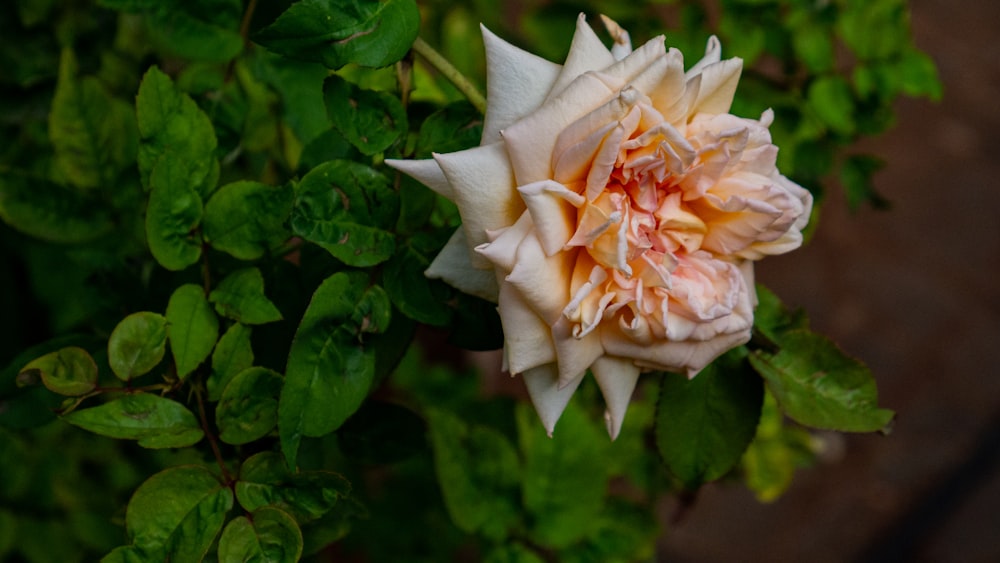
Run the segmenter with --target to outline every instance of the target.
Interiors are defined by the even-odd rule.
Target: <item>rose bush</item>
[[[417,161],[386,161],[456,203],[463,223],[426,272],[468,293],[496,302],[505,333],[504,368],[524,379],[533,402],[549,434],[588,369],[593,373],[607,402],[606,422],[611,437],[617,436],[639,373],[652,370],[679,371],[691,377],[722,353],[749,340],[756,297],[753,282],[753,261],[799,247],[812,205],[810,193],[781,175],[775,165],[777,151],[767,131],[774,115],[768,110],[757,121],[728,114],[742,68],[740,58],[721,60],[719,40],[710,38],[703,58],[685,72],[681,53],[657,37],[632,52],[627,33],[606,19],[616,44],[608,50],[581,14],[566,62],[559,66],[508,44],[483,28],[488,68],[488,105],[480,147]]]

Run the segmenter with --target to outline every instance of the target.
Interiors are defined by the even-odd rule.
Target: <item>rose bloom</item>
[[[720,60],[720,43],[710,37],[704,57],[685,72],[681,52],[665,48],[662,35],[632,51],[626,31],[604,18],[616,44],[607,49],[581,15],[567,60],[561,66],[514,47],[483,28],[488,67],[488,103],[481,146],[420,161],[389,160],[388,164],[420,181],[457,204],[463,223],[426,272],[461,290],[497,303],[505,335],[504,369],[521,376],[549,435],[587,370],[593,373],[607,402],[606,421],[611,438],[616,438],[640,373],[659,369],[693,376],[722,353],[749,341],[756,299],[753,281],[753,261],[799,247],[812,204],[809,192],[779,174],[768,128],[774,115],[768,110],[757,121],[728,114],[743,64],[739,58]]]

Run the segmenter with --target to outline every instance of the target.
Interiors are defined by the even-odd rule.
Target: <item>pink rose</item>
[[[661,36],[632,51],[626,33],[610,21],[615,46],[607,50],[581,15],[566,63],[560,66],[514,47],[483,28],[488,62],[488,104],[481,146],[420,161],[386,161],[456,203],[464,222],[426,272],[462,290],[497,303],[505,334],[505,369],[524,378],[529,394],[549,434],[588,369],[594,374],[607,403],[606,421],[611,437],[617,436],[640,372],[655,370],[682,372],[692,377],[720,354],[749,340],[756,300],[752,261],[799,247],[812,204],[810,193],[781,175],[774,165],[777,151],[767,130],[774,116],[769,110],[757,121],[728,114],[742,67],[741,59],[720,60],[720,43],[712,36],[704,57],[685,73],[681,52],[666,48]]]

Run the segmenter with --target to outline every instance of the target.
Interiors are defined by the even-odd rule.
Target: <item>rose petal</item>
[[[635,342],[623,333],[619,327],[610,325],[601,328],[602,343],[608,355],[632,358],[638,366],[659,370],[683,373],[692,378],[702,369],[722,353],[749,341],[751,333],[750,329],[738,333],[718,334],[714,339],[703,341],[663,341],[653,345],[646,345]]]
[[[517,183],[521,185],[553,178],[551,157],[556,144],[556,132],[562,131],[570,124],[617,96],[617,90],[610,88],[592,72],[578,77],[557,96],[549,100],[536,111],[505,129],[502,133]]]
[[[561,94],[570,84],[580,76],[588,72],[603,69],[615,63],[615,59],[586,21],[586,16],[582,12],[578,17],[575,31],[569,53],[560,73],[548,94],[546,102],[550,101]]]
[[[717,37],[712,34],[707,41],[705,53],[703,57],[686,72],[686,79],[690,80],[694,76],[700,74],[704,68],[711,64],[721,61],[721,44]]]
[[[551,256],[561,251],[572,236],[576,228],[576,209],[585,203],[584,197],[566,188],[563,184],[549,180],[518,187],[518,189],[527,206],[535,225],[535,232],[547,256]]]
[[[616,439],[620,432],[621,426],[640,374],[640,368],[629,359],[609,356],[605,356],[595,361],[591,368],[604,397],[607,408],[605,415],[607,429],[612,440]]]
[[[486,230],[498,229],[512,224],[525,209],[523,201],[518,197],[511,169],[502,142],[457,152],[433,155],[454,190],[454,201],[459,209],[470,250],[487,241]],[[477,254],[471,254],[471,260],[474,267],[481,268],[489,267],[489,262]]]
[[[514,46],[498,37],[481,25],[487,60],[487,93],[489,101],[484,121],[482,145],[490,144],[501,140],[500,131],[537,108],[542,103],[558,77],[561,70],[561,65],[556,64]]]
[[[558,253],[550,257],[546,255],[537,237],[531,232],[518,247],[514,268],[506,278],[507,282],[515,286],[527,302],[538,315],[551,326],[560,318],[563,309],[570,300],[569,292],[573,265],[580,249],[573,249]]]
[[[700,73],[701,79],[697,99],[688,111],[690,117],[702,112],[707,113],[724,114],[730,109],[742,70],[743,62],[741,58],[731,58],[726,60],[706,66]]]
[[[547,364],[522,373],[528,393],[545,429],[551,438],[556,424],[576,389],[583,378],[583,374],[568,385],[560,387],[556,367],[552,364]]]
[[[630,84],[653,64],[659,58],[664,56],[666,52],[664,45],[665,38],[661,35],[653,38],[624,58],[599,71],[599,75],[606,79],[611,78],[609,85],[621,85]]]
[[[429,278],[441,279],[456,288],[465,293],[496,303],[498,298],[498,290],[495,273],[492,269],[483,270],[473,267],[464,230],[458,228],[424,273]]]
[[[499,294],[499,303],[498,310],[504,330],[505,342],[505,353],[507,368],[512,374],[519,374],[545,364],[552,364],[556,359],[554,346],[550,328],[530,307],[515,287],[505,283],[501,283]]]
[[[524,212],[517,220],[514,225],[485,233],[491,242],[478,245],[474,250],[493,263],[502,277],[506,276],[514,267],[517,255],[517,250],[521,243],[529,233],[533,232],[534,226],[530,213]]]
[[[615,21],[601,13],[600,17],[606,29],[613,40],[614,44],[611,49],[611,53],[616,60],[620,60],[632,52],[631,40],[629,34]]]
[[[597,330],[580,336],[574,336],[575,323],[571,323],[564,317],[560,317],[552,328],[552,338],[555,346],[556,360],[560,385],[565,386],[579,377],[599,358],[604,354],[600,336]]]
[[[437,162],[433,159],[415,160],[408,160],[386,159],[384,162],[391,167],[406,174],[427,186],[437,193],[450,200],[454,201],[454,191]]]

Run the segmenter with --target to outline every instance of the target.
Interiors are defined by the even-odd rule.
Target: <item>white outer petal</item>
[[[743,63],[741,58],[732,58],[709,65],[702,70],[700,85],[697,97],[693,105],[688,111],[690,118],[698,113],[719,114],[726,114],[730,109],[741,74]]]
[[[576,29],[567,58],[559,75],[548,94],[546,101],[550,101],[556,97],[578,77],[586,72],[601,70],[613,64],[616,60],[586,21],[585,15],[581,13],[578,17]]]
[[[433,154],[454,192],[454,201],[459,209],[470,250],[472,265],[478,268],[487,268],[491,265],[485,258],[472,252],[475,247],[489,241],[485,231],[498,229],[511,225],[525,209],[525,205],[517,193],[512,171],[502,142],[446,154]]]
[[[441,279],[447,283],[465,293],[482,298],[494,303],[498,301],[498,288],[494,271],[475,268],[472,264],[464,230],[458,228],[424,273],[429,278]]]
[[[554,365],[556,358],[550,328],[530,307],[514,286],[501,282],[499,293],[499,305],[498,309],[504,329],[505,341],[504,351],[507,369],[513,374],[519,374],[546,364]]]
[[[489,102],[487,107],[481,144],[485,145],[500,141],[500,131],[539,107],[552,87],[560,73],[561,65],[556,64],[514,46],[498,37],[481,25],[487,60],[487,97]]]
[[[694,65],[687,71],[685,78],[690,79],[701,72],[705,67],[721,60],[721,44],[717,37],[712,34],[707,41],[705,55]]]
[[[454,201],[454,192],[437,162],[433,159],[417,160],[407,160],[387,159],[383,161],[389,166],[404,173],[427,186],[432,190],[450,200]]]
[[[584,74],[575,80],[557,96],[549,100],[536,111],[505,129],[502,134],[518,186],[553,178],[552,157],[558,134],[570,124],[606,103],[618,94],[617,89],[612,89],[595,74]]]
[[[570,399],[582,380],[584,375],[582,374],[568,385],[560,387],[556,368],[554,364],[547,364],[522,373],[531,400],[549,436],[552,436],[556,423],[565,409]]]
[[[609,356],[602,356],[590,367],[602,392],[607,408],[605,415],[607,429],[612,440],[616,439],[619,434],[629,404],[640,374],[640,368],[629,359]]]
[[[518,187],[518,189],[527,206],[535,227],[536,234],[547,256],[560,252],[573,235],[576,228],[576,209],[585,203],[584,197],[567,189],[564,185],[554,181],[547,180]]]

